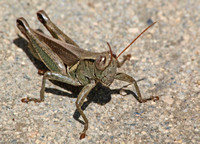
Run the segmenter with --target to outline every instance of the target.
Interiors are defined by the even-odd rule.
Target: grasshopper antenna
[[[109,46],[110,56],[111,54],[110,58],[110,62],[108,63],[111,63],[113,55],[111,47],[109,43],[110,42],[107,42],[108,48]]]
[[[117,58],[125,51],[139,38],[142,34],[155,24],[157,22],[155,22],[150,25],[139,34],[127,47],[117,56]]]

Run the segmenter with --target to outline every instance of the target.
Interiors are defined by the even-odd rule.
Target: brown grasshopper
[[[25,19],[21,17],[16,20],[17,26],[21,32],[25,35],[29,42],[29,47],[34,57],[43,62],[49,70],[44,73],[42,83],[39,99],[26,97],[21,101],[27,103],[31,101],[38,102],[44,101],[44,97],[45,85],[47,79],[54,80],[65,83],[75,86],[84,86],[78,95],[76,102],[76,107],[82,117],[84,121],[84,128],[80,136],[80,140],[86,136],[86,132],[88,128],[88,120],[82,110],[81,107],[90,92],[96,85],[99,82],[106,86],[110,86],[115,79],[127,82],[130,84],[134,84],[138,98],[140,104],[149,100],[155,100],[153,101],[160,99],[156,96],[153,96],[147,99],[142,98],[139,88],[135,79],[128,75],[124,73],[117,73],[117,68],[119,68],[123,65],[125,61],[129,60],[131,55],[129,54],[125,56],[121,62],[118,61],[118,57],[137,39],[148,29],[155,24],[155,22],[148,27],[138,36],[117,56],[113,53],[108,42],[109,51],[99,53],[87,51],[82,49],[71,39],[66,35],[53,23],[51,21],[47,14],[43,10],[37,11],[37,16],[39,20],[47,29],[51,34],[53,38],[46,35],[38,31],[31,29]]]

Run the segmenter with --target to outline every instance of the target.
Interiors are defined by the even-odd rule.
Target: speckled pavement
[[[69,144],[82,143],[125,143],[158,144],[162,143],[189,144],[195,144],[200,143],[200,47],[200,2],[195,0],[186,1],[188,0],[161,1],[157,0],[149,1],[114,0],[106,1],[83,0],[71,1],[67,0],[49,1],[39,1],[1,0],[0,3],[0,143],[4,144],[11,143],[15,144],[28,143],[44,144],[63,143]],[[131,60],[127,62],[118,72],[125,72],[134,77],[138,82],[143,97],[147,98],[153,95],[159,96],[160,100],[155,102],[139,103],[134,96],[135,91],[134,86],[130,85],[126,87],[126,91],[119,90],[128,84],[126,82],[114,81],[110,88],[100,86],[94,89],[90,94],[90,101],[86,104],[84,112],[89,120],[89,128],[85,139],[79,141],[79,133],[83,130],[83,125],[74,118],[78,117],[75,105],[76,97],[81,88],[71,88],[63,84],[48,81],[46,86],[45,101],[41,103],[36,103],[32,102],[28,104],[22,103],[21,99],[28,96],[38,98],[41,86],[42,76],[37,74],[38,69],[44,67],[41,63],[34,59],[27,47],[27,42],[16,27],[16,18],[23,17],[27,20],[31,27],[37,29],[42,29],[47,35],[47,32],[37,19],[36,12],[41,9],[45,10],[54,23],[74,40],[76,41],[81,48],[91,51],[101,52],[108,49],[106,42],[110,43],[114,52],[118,54],[144,29],[155,20],[157,23],[151,28],[130,47],[124,54],[132,54]]]

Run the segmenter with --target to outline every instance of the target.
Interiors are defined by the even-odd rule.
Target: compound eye
[[[104,70],[106,67],[106,57],[104,56],[100,56],[96,59],[95,64],[96,68],[100,70]]]

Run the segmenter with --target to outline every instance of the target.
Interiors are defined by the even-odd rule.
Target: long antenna
[[[141,32],[143,33],[141,33],[128,45],[117,57],[117,58],[125,51],[137,40],[140,36],[152,26],[157,22],[155,22],[153,23],[146,28],[146,29]]]
[[[109,48],[110,54],[111,54],[110,63],[111,63],[113,55],[111,47],[109,43],[107,41],[107,44]]]

